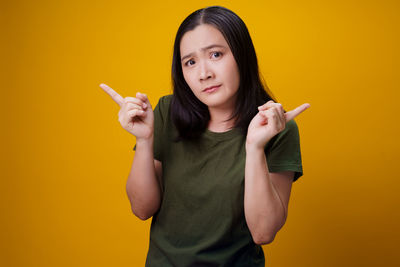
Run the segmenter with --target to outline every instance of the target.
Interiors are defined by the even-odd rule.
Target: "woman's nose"
[[[207,62],[202,61],[199,65],[199,76],[200,80],[205,80],[212,77],[213,75],[213,73],[211,69],[208,65]]]

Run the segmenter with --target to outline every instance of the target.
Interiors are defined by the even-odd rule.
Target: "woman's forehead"
[[[201,52],[206,48],[213,45],[222,46],[228,48],[229,47],[224,37],[220,31],[216,28],[208,24],[201,24],[192,30],[185,33],[182,38],[180,44],[180,51],[182,56],[193,53]]]

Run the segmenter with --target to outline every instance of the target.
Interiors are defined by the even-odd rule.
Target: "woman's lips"
[[[215,90],[219,90],[217,89],[222,85],[217,85],[219,86],[214,86],[204,90],[203,92],[207,93],[211,93],[217,91]]]

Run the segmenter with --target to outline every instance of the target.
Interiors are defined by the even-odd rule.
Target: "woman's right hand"
[[[125,130],[134,135],[138,139],[149,139],[153,137],[154,129],[154,117],[152,108],[150,103],[146,95],[138,92],[135,97],[126,97],[124,98],[111,88],[104,84],[100,84],[100,86],[106,93],[110,95],[113,100],[120,106],[120,110],[118,114],[120,123]]]

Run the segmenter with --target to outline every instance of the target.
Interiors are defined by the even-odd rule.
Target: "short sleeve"
[[[166,96],[160,98],[153,112],[154,114],[154,143],[153,147],[154,151],[154,158],[160,161],[162,161],[162,143],[163,145],[162,139],[164,135],[164,127],[166,114],[168,107],[166,107]],[[136,143],[133,149],[134,150],[136,150]]]
[[[293,183],[295,181],[303,175],[302,163],[300,145],[300,140],[298,128],[296,122],[293,120],[289,120],[291,121],[287,122],[284,130],[278,134],[267,143],[265,150],[267,161],[268,166],[270,172],[291,171],[295,171]]]

